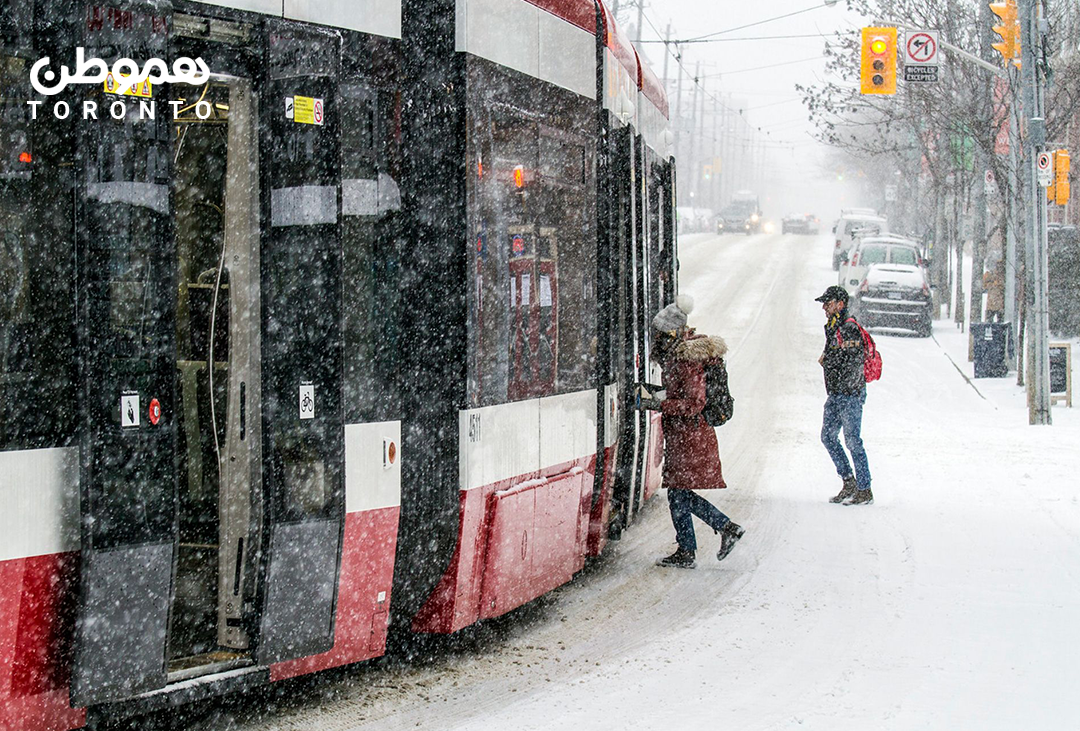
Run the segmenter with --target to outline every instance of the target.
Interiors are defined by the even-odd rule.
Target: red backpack
[[[855,318],[849,317],[845,322],[854,323],[858,328],[861,334],[864,346],[864,356],[863,369],[865,381],[869,383],[880,379],[882,372],[882,358],[870,333],[857,322]],[[838,344],[843,343],[840,334],[838,327],[837,332]]]

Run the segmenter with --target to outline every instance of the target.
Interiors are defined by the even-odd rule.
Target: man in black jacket
[[[844,287],[830,286],[816,301],[822,302],[827,318],[825,329],[825,348],[818,362],[823,368],[827,399],[825,403],[821,439],[834,463],[843,483],[840,493],[831,498],[829,502],[850,505],[872,504],[873,500],[868,462],[861,435],[862,413],[866,395],[866,382],[864,372],[864,345],[860,329],[848,313],[848,295]],[[841,427],[844,433],[844,440],[854,465],[854,473],[838,437]]]

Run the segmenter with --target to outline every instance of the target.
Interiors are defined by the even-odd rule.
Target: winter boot
[[[674,553],[666,557],[656,561],[656,566],[692,569],[695,567],[695,552],[678,548]]]
[[[869,488],[865,490],[856,490],[855,494],[844,501],[843,505],[868,505],[873,503],[873,497],[872,492]]]
[[[841,491],[836,495],[830,498],[829,502],[835,504],[841,503],[853,496],[856,491],[857,484],[854,476],[851,476],[844,478]]]
[[[717,560],[722,560],[731,552],[735,545],[745,532],[743,528],[733,522],[729,521],[720,532],[721,536],[721,545],[717,555]]]

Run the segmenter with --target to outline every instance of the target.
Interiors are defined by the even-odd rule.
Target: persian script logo
[[[145,82],[152,84],[163,82],[199,85],[206,83],[210,76],[209,69],[202,59],[179,58],[173,63],[171,72],[165,61],[155,58],[149,59],[142,68],[132,59],[122,57],[113,63],[111,69],[104,60],[96,58],[87,59],[84,48],[79,46],[76,50],[74,74],[65,66],[61,66],[59,75],[50,67],[50,57],[39,59],[31,68],[31,84],[36,91],[46,96],[56,95],[72,84],[102,84],[111,79],[115,85],[112,93],[123,94]],[[53,85],[42,84],[41,78]]]

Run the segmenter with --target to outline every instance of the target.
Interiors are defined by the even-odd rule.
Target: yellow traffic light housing
[[[1054,175],[1052,188],[1054,192],[1053,202],[1059,205],[1065,205],[1069,202],[1070,196],[1070,183],[1069,178],[1071,159],[1067,150],[1060,149],[1054,152],[1053,159],[1053,175]]]
[[[1002,40],[997,43],[993,43],[992,47],[1001,54],[1007,66],[1010,61],[1019,67],[1021,51],[1020,30],[1017,4],[1016,0],[1004,0],[1003,2],[989,3],[989,8],[1000,20],[1000,24],[991,28]]]
[[[861,61],[860,66],[860,89],[862,94],[895,94],[897,86],[897,29],[893,27],[867,27],[862,29]]]

